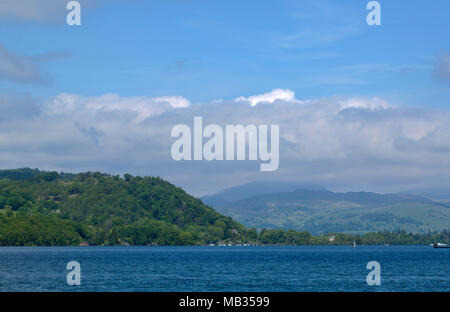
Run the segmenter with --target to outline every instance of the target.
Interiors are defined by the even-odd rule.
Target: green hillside
[[[423,231],[427,224],[443,229],[449,226],[449,209],[419,196],[401,195],[378,196],[371,193],[357,193],[339,194],[321,190],[262,195],[239,201],[227,212],[251,226],[262,228],[259,232],[254,228],[246,228],[229,217],[222,215],[181,189],[158,177],[134,177],[128,174],[122,177],[94,172],[76,174],[51,172],[28,169],[0,170],[0,246],[58,246],[77,245],[83,241],[88,241],[90,245],[201,245],[220,242],[299,245],[350,245],[355,241],[359,244],[427,244],[435,242],[450,242],[449,230],[440,233],[417,235],[405,231]],[[335,234],[335,240],[329,241],[330,232],[360,232],[361,228],[369,231],[387,228],[389,232],[370,233],[363,235]],[[325,235],[319,236],[309,235],[308,231]],[[408,225],[399,231],[399,224]]]
[[[440,231],[450,227],[450,208],[443,204],[417,195],[401,194],[380,194],[365,192],[335,193],[325,190],[307,190],[303,189],[289,192],[259,195],[236,201],[220,203],[214,196],[210,196],[208,200],[216,200],[215,208],[220,212],[231,217],[247,226],[256,228],[305,230],[313,234],[323,234],[331,232],[352,233],[362,233],[382,231],[393,231],[402,230],[415,233],[425,233],[429,230],[434,231]]]
[[[65,174],[54,172],[44,172],[28,169],[0,170],[0,245],[72,245],[84,241],[97,245],[114,245],[119,244],[142,245],[154,243],[160,245],[190,245],[237,239],[245,231],[244,227],[231,219],[218,213],[181,189],[159,178],[151,177],[136,177],[126,174],[123,178],[100,173]]]

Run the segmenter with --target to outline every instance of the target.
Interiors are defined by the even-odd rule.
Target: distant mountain
[[[442,201],[446,201],[450,202],[450,188],[421,188],[419,189],[415,189],[407,191],[406,192],[406,193],[419,195],[432,199]]]
[[[208,197],[209,201],[216,210],[231,217],[249,227],[276,229],[282,228],[286,229],[305,230],[313,234],[322,234],[330,232],[361,233],[386,230],[393,231],[400,229],[418,233],[423,233],[429,230],[436,231],[450,228],[450,209],[447,204],[434,201],[418,195],[398,193],[394,194],[379,194],[367,192],[359,192],[337,193],[321,189],[299,189],[292,191],[253,195],[233,201],[226,200],[221,202],[224,193]]]
[[[205,196],[201,198],[204,203],[211,206],[223,207],[230,203],[251,197],[258,195],[293,191],[297,189],[320,190],[326,190],[320,186],[289,182],[267,182],[259,181],[257,182],[252,182],[234,187],[228,188],[216,194]]]

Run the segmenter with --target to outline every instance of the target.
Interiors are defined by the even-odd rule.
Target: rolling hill
[[[225,240],[233,240],[245,231],[244,227],[230,218],[220,214],[200,200],[191,196],[181,189],[158,177],[142,177],[126,174],[122,177],[95,172],[72,174],[53,172],[45,172],[34,169],[18,169],[16,170],[0,170],[0,245],[75,245],[82,241],[87,241],[93,245],[115,245],[119,244],[142,245],[152,244],[165,245],[196,245]]]
[[[252,195],[233,201],[222,201],[225,192],[203,198],[205,202],[211,204],[217,211],[231,217],[249,227],[273,229],[285,229],[304,230],[314,234],[322,234],[332,232],[338,232],[356,234],[378,231],[390,231],[403,230],[416,233],[425,233],[429,230],[438,231],[450,228],[450,209],[448,204],[435,201],[419,195],[415,195],[399,193],[391,194],[381,194],[366,192],[359,192],[337,193],[318,188],[314,189],[299,189],[291,191]],[[238,193],[239,187],[235,187],[233,191]],[[242,190],[246,189],[248,185],[244,185]]]
[[[325,190],[323,187],[314,185],[309,185],[301,183],[281,182],[283,181],[273,182],[258,181],[228,188],[216,194],[204,196],[201,198],[204,203],[211,206],[218,206],[223,207],[227,203],[231,203],[248,198],[259,195],[293,191],[298,189],[317,190]]]
[[[285,189],[294,189],[298,185],[282,183],[272,186],[266,183],[257,183],[227,190],[234,196],[217,197],[237,200],[230,205],[230,200],[222,210],[243,220],[250,226],[273,228],[257,232],[255,228],[246,228],[231,218],[220,214],[200,200],[191,196],[181,189],[158,177],[142,177],[126,174],[122,177],[96,172],[73,174],[26,169],[0,170],[0,246],[58,246],[77,245],[85,240],[91,245],[199,245],[221,242],[232,243],[306,245],[348,245],[355,241],[359,244],[428,244],[436,241],[449,242],[449,231],[428,235],[417,235],[401,231],[352,235],[350,230],[379,229],[388,226],[407,225],[410,229],[422,231],[427,223],[436,228],[445,228],[448,224],[448,208],[422,197],[402,194],[381,195],[370,193],[335,193],[316,187],[288,192],[266,193]],[[332,235],[336,239],[329,242],[328,235],[314,236],[304,231],[305,227],[317,233],[325,233],[331,231],[351,233]],[[288,230],[297,227],[302,231]]]

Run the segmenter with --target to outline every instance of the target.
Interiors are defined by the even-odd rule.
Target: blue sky
[[[118,93],[124,96],[138,95],[157,96],[176,93],[193,101],[208,101],[214,99],[232,99],[238,96],[264,92],[274,88],[288,88],[295,91],[298,97],[305,99],[336,95],[383,95],[397,102],[412,105],[446,106],[450,95],[448,84],[432,77],[436,53],[448,52],[449,42],[446,32],[450,27],[450,3],[446,1],[382,1],[382,26],[370,26],[366,24],[366,1],[180,1],[113,1],[109,4],[104,2],[94,7],[82,7],[82,27],[65,26],[64,10],[55,21],[21,21],[1,20],[0,37],[7,50],[30,56],[59,52],[69,55],[41,64],[42,71],[50,76],[52,84],[18,86],[2,80],[1,87],[27,91],[40,96],[50,96],[62,92],[75,93],[89,96],[107,93]],[[430,95],[434,98],[433,103],[428,102]]]
[[[100,170],[109,172],[160,175],[196,194],[211,193],[221,188],[255,180],[292,180],[319,184],[339,190],[356,190],[397,191],[409,188],[450,185],[449,153],[450,149],[450,2],[446,0],[380,1],[382,26],[369,26],[366,22],[366,0],[221,1],[167,0],[150,1],[134,0],[82,0],[82,26],[66,26],[66,0],[3,0],[0,6],[0,159],[3,167],[31,167],[69,171]],[[281,128],[280,171],[264,175],[255,171],[256,164],[175,163],[170,158],[170,129],[174,124],[192,122],[193,115],[207,116],[212,123],[279,123]],[[295,93],[295,101],[286,103],[281,99],[258,105],[250,111],[246,104],[236,102],[235,98],[259,95],[269,99],[274,88]]]

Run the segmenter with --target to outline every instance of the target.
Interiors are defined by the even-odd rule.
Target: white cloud
[[[6,122],[10,120],[14,121],[26,119],[36,116],[40,115],[41,109],[36,99],[27,94],[21,94],[11,93],[13,94],[0,93],[0,122]]]
[[[50,115],[64,115],[71,114],[75,115],[92,114],[98,114],[111,112],[122,113],[126,116],[130,115],[135,122],[141,122],[146,119],[163,113],[175,108],[184,108],[189,106],[190,102],[185,98],[178,96],[168,96],[151,98],[146,96],[132,97],[121,97],[116,94],[106,94],[95,97],[83,97],[78,95],[62,93],[58,95],[47,102],[45,106],[45,111]]]
[[[349,99],[339,101],[340,107],[341,110],[349,108],[365,109],[373,111],[378,110],[382,110],[386,109],[393,108],[393,106],[384,100],[377,97],[374,97],[370,99],[367,99],[354,97]]]
[[[252,107],[260,103],[274,103],[275,101],[296,102],[295,94],[292,90],[286,89],[274,89],[272,91],[257,95],[250,96],[246,98],[247,97],[239,97],[234,100],[237,102],[249,102]]]
[[[94,97],[86,97],[74,94],[60,94],[44,101],[19,94],[0,95],[0,161],[5,169],[26,166],[67,171],[99,170],[114,173],[126,173],[156,175],[166,178],[196,194],[210,193],[227,186],[258,180],[284,180],[305,182],[343,190],[397,191],[421,186],[450,185],[450,148],[448,142],[450,135],[450,111],[425,108],[395,106],[380,98],[327,98],[304,101],[299,105],[293,93],[283,91],[245,98],[247,103],[252,104],[251,99],[257,100],[254,106],[242,105],[241,101],[214,101],[202,104],[191,104],[182,97],[173,96],[152,98],[148,97],[125,97],[115,94],[106,94]],[[280,166],[276,172],[260,173],[259,162],[244,161],[234,162],[173,161],[170,155],[170,148],[175,139],[170,136],[172,127],[178,124],[192,125],[194,116],[202,116],[204,125],[213,124],[224,126],[228,124],[280,124]],[[256,105],[263,102],[274,104],[268,105]]]
[[[169,103],[171,107],[176,108],[190,107],[190,102],[186,99],[180,96],[165,96],[163,97],[154,98],[154,101],[158,103]]]

